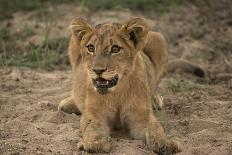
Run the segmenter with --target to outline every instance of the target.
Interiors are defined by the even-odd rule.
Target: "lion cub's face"
[[[112,24],[103,24],[95,27],[95,32],[91,36],[86,43],[85,48],[82,49],[85,54],[85,58],[87,65],[88,72],[92,81],[94,88],[99,92],[103,94],[111,91],[117,88],[117,86],[124,77],[128,73],[133,69],[133,60],[136,53],[135,49],[131,45],[126,43],[126,40],[123,40],[119,34],[118,30],[120,25]]]
[[[134,64],[135,58],[138,52],[143,46],[145,38],[148,32],[147,24],[144,20],[140,18],[136,18],[130,21],[123,25],[114,23],[110,23],[100,24],[94,27],[92,27],[86,23],[83,19],[78,18],[73,21],[71,25],[73,35],[78,43],[80,43],[80,48],[82,59],[86,64],[86,70],[88,73],[89,80],[91,81],[94,89],[101,94],[105,94],[110,92],[116,89],[122,82],[134,69]]]

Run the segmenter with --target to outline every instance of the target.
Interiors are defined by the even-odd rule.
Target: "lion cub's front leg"
[[[80,121],[81,129],[83,137],[82,141],[78,144],[79,149],[81,149],[90,152],[108,152],[111,150],[110,137],[110,129],[107,122],[107,117],[108,119],[106,112],[107,112],[107,108],[106,107],[102,107],[99,103],[92,103],[87,100],[87,102],[85,106],[85,111],[84,111]]]
[[[181,148],[179,143],[176,141],[167,139],[165,136],[164,131],[161,125],[153,115],[154,114],[150,114],[149,122],[147,126],[146,132],[145,130],[146,136],[146,142],[148,145],[149,146],[153,148],[154,152],[158,153],[159,154],[167,155],[176,153],[181,152]]]
[[[82,130],[83,138],[81,142],[79,142],[78,147],[79,149],[84,150],[90,152],[109,152],[111,149],[111,147],[109,135],[109,130],[107,126],[102,122],[96,118],[91,118],[87,116],[82,116],[81,125]]]
[[[147,145],[157,153],[167,155],[176,153],[181,151],[180,145],[176,141],[170,140],[168,140],[165,136],[164,130],[163,129],[161,125],[157,120],[153,114],[150,106],[145,104],[140,104],[132,103],[130,104],[134,104],[132,109],[124,109],[124,113],[128,119],[129,123],[128,121],[131,136],[136,139],[140,139],[144,140]],[[138,98],[137,101],[141,101]]]

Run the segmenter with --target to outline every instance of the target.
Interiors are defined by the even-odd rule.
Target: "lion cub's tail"
[[[205,77],[205,70],[201,67],[197,65],[186,60],[178,59],[176,60],[170,61],[167,65],[166,69],[168,73],[173,72],[175,72],[177,70],[182,70],[182,71],[190,73],[199,77]]]

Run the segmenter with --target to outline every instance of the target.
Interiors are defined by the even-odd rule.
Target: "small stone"
[[[28,140],[24,139],[22,139],[22,142],[27,143],[28,143]]]
[[[23,136],[27,136],[28,134],[24,132],[22,135]]]
[[[41,151],[37,151],[38,154],[42,154],[42,152]]]

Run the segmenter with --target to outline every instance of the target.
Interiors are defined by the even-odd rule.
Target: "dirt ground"
[[[223,1],[218,5],[211,5],[203,7],[187,6],[179,10],[162,15],[154,13],[146,16],[140,13],[135,13],[127,10],[118,12],[116,11],[104,11],[92,13],[85,9],[69,5],[63,5],[55,8],[51,8],[49,12],[56,12],[59,19],[54,22],[54,27],[51,33],[54,37],[61,37],[70,35],[67,28],[70,21],[75,15],[84,17],[94,24],[106,21],[122,21],[136,15],[143,16],[148,19],[151,29],[163,33],[168,41],[169,60],[180,58],[186,59],[198,64],[205,68],[207,73],[205,78],[198,78],[186,73],[171,73],[165,75],[160,85],[160,92],[163,96],[165,105],[161,112],[157,114],[165,128],[167,135],[171,137],[175,137],[179,140],[183,147],[183,152],[179,153],[181,155],[232,155],[232,149],[232,41],[232,6]],[[58,104],[61,100],[69,95],[71,88],[70,70],[56,71],[48,71],[11,67],[0,67],[0,154],[62,154],[66,155],[71,154],[88,154],[77,150],[77,144],[81,138],[81,134],[79,130],[79,124],[80,116],[73,114],[68,114],[56,111]],[[140,141],[131,139],[126,136],[117,134],[112,137],[113,149],[110,154],[127,155],[139,155],[154,154]],[[25,44],[30,42],[39,43],[42,39],[40,29],[43,25],[38,22],[36,11],[26,15],[20,12],[15,14],[11,22],[19,31],[21,25],[17,24],[22,22],[34,27],[35,35],[22,42]]]

